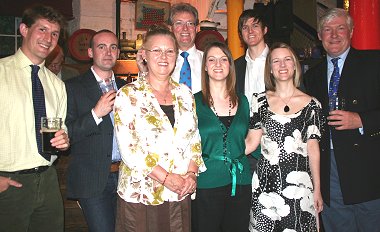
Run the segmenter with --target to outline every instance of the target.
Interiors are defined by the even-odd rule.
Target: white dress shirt
[[[202,64],[203,52],[201,51],[196,49],[195,45],[187,51],[185,51],[189,53],[188,60],[190,65],[191,71],[191,80],[192,92],[193,94],[198,92],[201,91],[201,68]],[[172,79],[177,82],[179,82],[180,76],[180,71],[182,67],[184,60],[184,58],[180,55],[183,51],[179,49],[179,54],[177,58],[176,65],[176,66],[172,74]]]
[[[263,50],[262,54],[255,59],[253,61],[249,55],[248,49],[247,49],[245,58],[247,62],[245,76],[245,87],[244,92],[249,102],[249,105],[251,105],[251,100],[253,93],[260,93],[265,91],[264,74],[265,63],[267,55],[269,51],[269,47],[266,45],[265,49]]]

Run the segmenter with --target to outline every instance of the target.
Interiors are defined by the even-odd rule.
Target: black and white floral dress
[[[252,100],[252,111],[253,115],[250,121],[250,129],[256,129],[260,128],[264,131],[261,140],[261,150],[262,156],[258,163],[257,171],[253,174],[252,183],[252,203],[250,223],[249,228],[251,232],[257,231],[261,232],[270,231],[287,232],[304,231],[306,232],[317,231],[316,222],[316,212],[314,208],[313,191],[313,186],[307,151],[307,139],[320,139],[322,125],[325,121],[323,117],[320,103],[314,98],[303,108],[299,112],[288,115],[282,115],[272,112],[269,107],[265,92],[259,94],[254,94]]]

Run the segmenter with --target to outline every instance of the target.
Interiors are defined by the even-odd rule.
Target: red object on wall
[[[357,49],[364,50],[373,50],[380,49],[380,0],[349,0],[349,10],[350,14],[353,18],[354,22],[354,29],[352,41],[352,46]]]

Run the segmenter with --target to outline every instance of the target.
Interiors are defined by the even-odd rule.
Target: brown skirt
[[[191,232],[191,200],[189,196],[180,202],[164,202],[163,204],[154,206],[150,205],[146,205],[139,203],[129,203],[118,197],[117,203],[116,232]]]

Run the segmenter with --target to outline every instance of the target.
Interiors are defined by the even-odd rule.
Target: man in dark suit
[[[250,106],[253,93],[260,93],[265,91],[264,72],[266,57],[269,51],[267,44],[265,42],[264,37],[267,32],[267,26],[262,11],[255,9],[244,10],[240,16],[238,22],[238,32],[241,40],[247,48],[246,54],[235,60],[236,84],[236,88],[237,92],[244,93],[248,99]],[[256,170],[257,160],[260,156],[261,150],[260,145],[253,154],[249,158],[250,165],[252,173]]]
[[[77,199],[81,206],[89,228],[90,232],[97,231],[101,232],[110,231],[114,231],[116,207],[118,175],[118,166],[120,162],[120,157],[113,131],[113,114],[112,112],[116,91],[112,90],[106,93],[102,94],[104,91],[98,83],[104,80],[111,80],[114,89],[119,88],[126,83],[124,81],[115,77],[112,70],[120,53],[118,46],[118,40],[114,33],[108,30],[101,30],[92,37],[88,51],[89,57],[93,59],[93,66],[85,73],[75,78],[68,80],[66,84],[68,99],[68,106],[66,122],[68,128],[70,140],[73,144],[71,151],[71,158],[68,169],[67,178],[67,197],[71,199]]]
[[[350,46],[353,30],[353,20],[345,10],[336,8],[328,10],[321,18],[318,27],[318,34],[327,53],[326,59],[314,68],[309,70],[305,75],[304,83],[307,91],[310,95],[315,96],[321,103],[325,114],[328,120],[320,145],[321,157],[321,189],[325,204],[322,213],[322,219],[326,231],[343,231],[347,232],[354,231],[380,231],[379,221],[380,217],[380,183],[379,179],[380,173],[380,83],[380,51],[359,51]],[[339,107],[337,111],[335,106]]]

